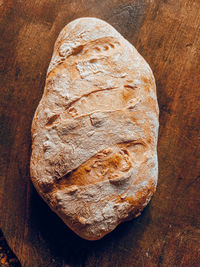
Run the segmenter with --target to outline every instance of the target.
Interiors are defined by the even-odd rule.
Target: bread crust
[[[157,152],[158,118],[159,114],[154,76],[148,64],[130,43],[125,39],[109,24],[99,19],[93,18],[80,18],[69,23],[61,32],[55,44],[52,58],[47,73],[46,82],[43,95],[35,113],[32,124],[32,151],[30,168],[32,181],[37,190],[53,211],[57,213],[66,224],[81,237],[90,240],[97,240],[113,230],[121,222],[138,216],[151,198],[156,188],[158,171]]]

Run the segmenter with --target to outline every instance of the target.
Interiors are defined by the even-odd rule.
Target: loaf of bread
[[[157,159],[158,111],[155,81],[150,67],[131,44],[125,39],[109,24],[99,19],[93,18],[80,18],[69,23],[61,32],[55,44],[52,58],[47,73],[44,93],[35,113],[32,125],[32,135],[31,176],[34,186],[53,211],[76,233],[83,238],[90,240],[96,240],[101,238],[122,222],[138,216],[149,201],[156,189],[158,168]]]

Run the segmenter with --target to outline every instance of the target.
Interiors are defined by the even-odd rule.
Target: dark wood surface
[[[199,145],[200,113],[199,109],[200,73],[200,0],[194,0],[84,0],[0,0],[0,149],[1,153],[0,190],[0,226],[10,246],[21,262],[23,267],[56,267],[73,266],[100,267],[185,266],[200,267],[200,206]],[[71,20],[83,16],[92,16],[104,19],[110,23],[137,48],[151,66],[157,82],[157,92],[160,109],[160,127],[158,147],[159,163],[159,180],[157,190],[150,204],[138,218],[121,225],[113,232],[101,240],[93,242],[83,240],[70,231],[48,207],[38,195],[31,184],[29,174],[29,164],[31,148],[30,128],[34,112],[42,95],[45,81],[45,74],[51,58],[54,43],[61,29]]]

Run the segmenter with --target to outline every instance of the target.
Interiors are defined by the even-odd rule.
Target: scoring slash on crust
[[[80,18],[69,23],[61,32],[55,44],[52,58],[48,69],[44,93],[35,113],[32,125],[31,177],[34,185],[39,193],[53,211],[57,213],[66,224],[81,237],[90,240],[97,240],[113,230],[116,226],[122,222],[138,216],[149,201],[156,189],[158,168],[157,159],[158,109],[155,83],[153,75],[149,66],[132,45],[117,32],[112,26],[101,20],[94,18]]]

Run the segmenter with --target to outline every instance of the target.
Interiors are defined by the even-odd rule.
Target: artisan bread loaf
[[[61,32],[55,44],[52,58],[47,73],[44,93],[35,113],[32,124],[32,139],[31,176],[34,186],[53,211],[75,232],[83,238],[90,240],[97,240],[113,230],[117,225],[124,221],[138,216],[149,201],[156,189],[158,168],[157,159],[158,110],[155,81],[150,67],[131,44],[125,39],[109,24],[99,19],[93,18],[80,18],[69,23]]]

